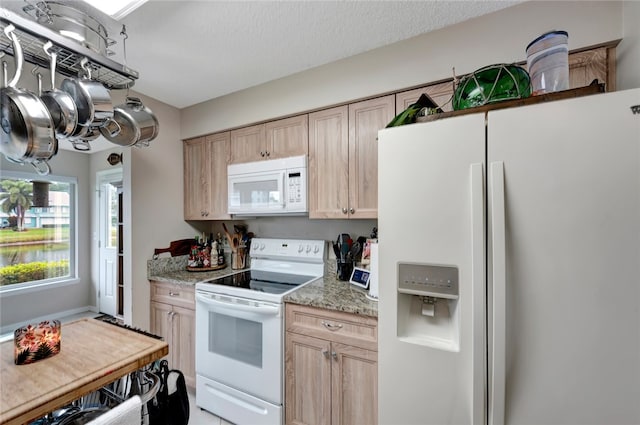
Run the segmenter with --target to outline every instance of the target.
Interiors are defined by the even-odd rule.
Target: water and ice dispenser
[[[397,270],[398,274],[397,288],[398,292],[398,337],[405,342],[428,346],[449,351],[459,351],[460,323],[458,303],[459,295],[459,277],[458,268],[453,266],[399,262]]]

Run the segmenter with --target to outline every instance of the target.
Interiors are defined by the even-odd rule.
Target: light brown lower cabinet
[[[169,353],[167,357],[170,369],[179,369],[184,375],[186,385],[195,389],[195,307],[194,288],[187,288],[165,282],[151,282],[150,320],[151,324],[151,332],[164,338],[169,347]]]
[[[286,424],[307,425],[377,425],[377,320],[374,318],[298,305],[286,304],[285,370],[285,414]]]

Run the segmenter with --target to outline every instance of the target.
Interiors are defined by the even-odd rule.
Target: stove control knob
[[[313,250],[314,254],[317,254],[318,253],[320,249],[318,245],[314,245],[314,249]]]
[[[266,243],[261,243],[259,248],[260,248],[261,251],[264,250],[266,245],[264,244]]]
[[[298,252],[301,253],[303,252],[304,248],[304,247],[301,243],[298,248]]]
[[[306,251],[307,253],[311,252],[311,245],[307,245],[306,247]]]

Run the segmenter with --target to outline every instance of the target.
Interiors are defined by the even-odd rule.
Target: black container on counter
[[[340,258],[337,258],[337,276],[339,280],[346,281],[350,279],[351,274],[353,270],[354,262],[351,258],[344,259]]]

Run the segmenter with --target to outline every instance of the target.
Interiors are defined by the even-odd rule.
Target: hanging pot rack
[[[84,72],[80,64],[84,58],[88,58],[88,64],[91,68],[91,78],[102,83],[106,87],[110,89],[124,89],[132,87],[139,76],[138,72],[130,68],[96,52],[50,29],[11,10],[0,7],[0,51],[14,57],[13,47],[11,41],[4,33],[4,29],[12,23],[15,27],[15,33],[19,38],[23,48],[25,61],[48,69],[50,61],[43,48],[44,44],[50,41],[54,44],[52,49],[58,54],[57,72],[68,77],[76,77]]]

